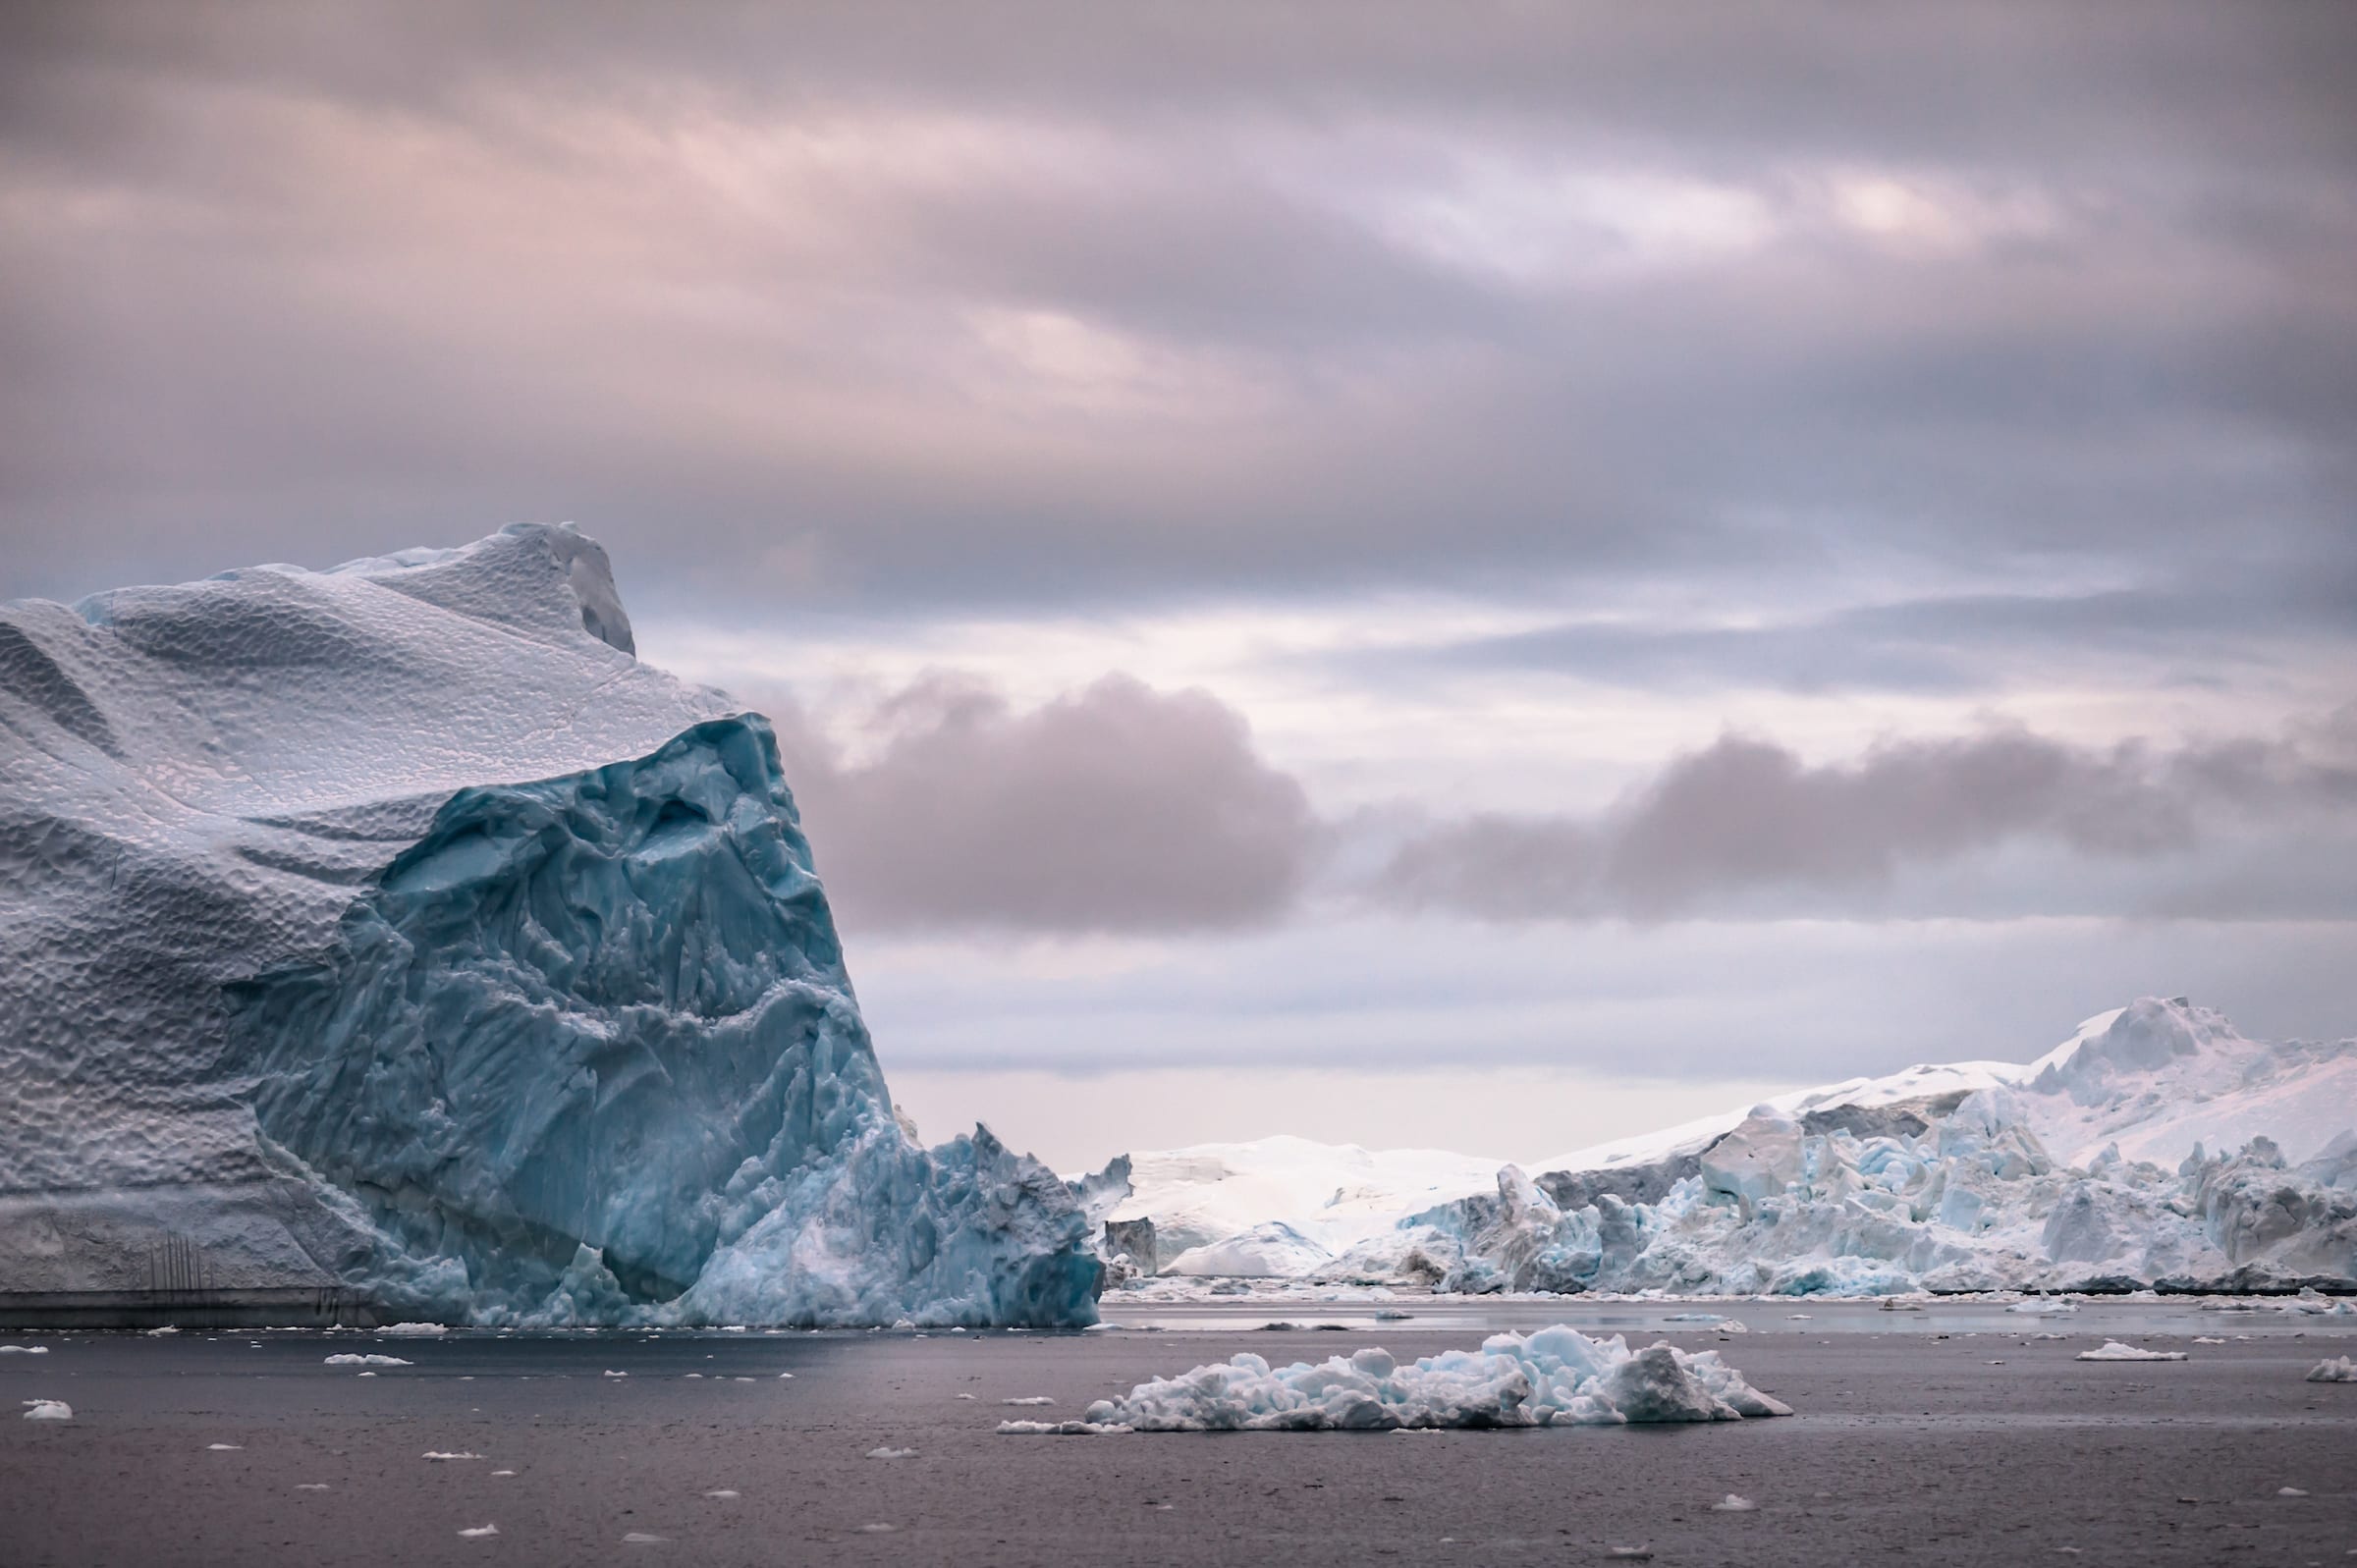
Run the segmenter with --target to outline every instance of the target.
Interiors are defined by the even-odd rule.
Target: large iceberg
[[[2148,999],[2095,1018],[2036,1061],[1919,1066],[1886,1078],[1853,1080],[1540,1163],[1536,1177],[1511,1164],[1475,1181],[1438,1156],[1416,1155],[1418,1168],[1454,1174],[1457,1190],[1419,1202],[1395,1187],[1390,1217],[1369,1223],[1382,1195],[1356,1191],[1346,1221],[1315,1202],[1252,1214],[1234,1237],[1199,1246],[1195,1259],[1250,1258],[1248,1272],[1364,1283],[1416,1283],[1467,1294],[1500,1291],[1829,1295],[2012,1289],[2293,1290],[2357,1288],[2357,1041],[2267,1043],[2243,1038],[2221,1015],[2179,999]],[[1179,1215],[1235,1214],[1220,1197],[1279,1191],[1256,1174],[1248,1148],[1212,1162],[1177,1153],[1133,1157],[1135,1169],[1194,1174],[1132,1196],[1132,1218],[1160,1221],[1157,1203]],[[1332,1256],[1279,1271],[1280,1252],[1252,1242],[1287,1229],[1323,1238]],[[1308,1151],[1288,1147],[1268,1157],[1285,1172],[1319,1166]],[[1327,1169],[1342,1162],[1359,1151],[1331,1151]]]
[[[318,572],[267,566],[192,584],[0,606],[0,1024],[11,1111],[0,1119],[0,1291],[58,1295],[332,1287],[382,1313],[483,1323],[1070,1324],[1092,1322],[1099,1270],[1082,1213],[1055,1175],[978,1131],[926,1152],[897,1123],[765,720],[639,663],[603,550],[572,529],[522,525],[460,550],[411,552]]]

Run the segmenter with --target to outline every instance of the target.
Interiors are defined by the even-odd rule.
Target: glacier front
[[[981,1130],[926,1152],[897,1123],[766,721],[639,663],[603,550],[572,529],[523,525],[456,551],[414,551],[318,572],[269,566],[192,584],[0,607],[0,1024],[10,1113],[0,1117],[0,1297],[65,1299],[318,1289],[380,1315],[477,1323],[1079,1324],[1093,1321],[1099,1271],[1084,1217],[1061,1181]]]

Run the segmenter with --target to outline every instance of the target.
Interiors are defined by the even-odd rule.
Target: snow
[[[43,1398],[22,1401],[26,1407],[22,1419],[36,1421],[61,1421],[73,1419],[74,1412],[68,1404],[59,1400]]]
[[[1663,1342],[1632,1352],[1620,1335],[1599,1340],[1561,1325],[1530,1334],[1494,1334],[1475,1352],[1447,1351],[1403,1365],[1380,1348],[1279,1368],[1250,1353],[1138,1385],[1123,1398],[1096,1401],[1080,1423],[1005,1423],[1001,1432],[1346,1431],[1697,1422],[1790,1414],[1788,1407],[1753,1389],[1714,1352],[1687,1353]]]
[[[2345,1356],[2322,1360],[2306,1376],[2306,1381],[2357,1383],[2357,1358]]]
[[[1569,1156],[1533,1174],[1509,1164],[1474,1181],[1476,1162],[1419,1151],[1406,1159],[1448,1196],[1374,1223],[1375,1199],[1342,1224],[1307,1197],[1337,1162],[1380,1166],[1388,1157],[1286,1141],[1218,1147],[1217,1158],[1130,1157],[1146,1181],[1122,1208],[1127,1217],[1227,1227],[1224,1235],[1179,1254],[1165,1272],[1433,1287],[1452,1292],[1656,1292],[1679,1295],[1894,1296],[1927,1292],[2166,1288],[2181,1291],[2279,1290],[2311,1280],[2357,1280],[2357,1038],[2330,1044],[2252,1042],[2217,1013],[2179,999],[2147,999],[2089,1020],[2060,1046],[2029,1061],[1933,1065],[1788,1094],[1738,1111]],[[2023,1313],[2068,1312],[2062,1304],[2022,1304]],[[1160,1292],[1173,1280],[1124,1284]],[[1224,1277],[1212,1291],[1245,1288]]]
[[[321,571],[263,566],[196,583],[0,606],[0,1073],[22,1112],[0,1120],[0,1291],[145,1290],[159,1232],[206,1288],[344,1288],[415,1321],[492,1325],[1086,1323],[1099,1273],[1076,1204],[1052,1174],[980,1131],[926,1152],[897,1124],[766,720],[640,663],[602,549],[569,528],[521,525],[461,549],[412,551]]]
[[[2188,1359],[2185,1352],[2153,1350],[2129,1345],[2115,1340],[2108,1340],[2100,1347],[2079,1352],[2075,1359],[2086,1362],[2180,1362]]]

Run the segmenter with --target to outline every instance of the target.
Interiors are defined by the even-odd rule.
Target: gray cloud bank
[[[1442,582],[1604,604],[1662,581],[1754,607],[1916,561],[1971,584],[2042,581],[2232,589],[2225,643],[2264,644],[2313,572],[2357,573],[2350,432],[2357,424],[2355,9],[2337,5],[2074,4],[1871,7],[1045,6],[183,5],[80,1],[6,7],[0,40],[0,593],[65,593],[254,559],[327,560],[570,515],[657,575],[636,596],[710,605],[1069,603]]]
[[[846,746],[785,697],[767,701],[828,885],[853,927],[1043,934],[1213,932],[1286,922],[1322,898],[1492,922],[1713,919],[2093,916],[2357,919],[2357,891],[2344,872],[2357,848],[2357,706],[2273,738],[2091,748],[2006,726],[1957,737],[1886,741],[1852,762],[1813,765],[1774,740],[1733,734],[1669,763],[1612,809],[1586,814],[1432,817],[1408,812],[1329,823],[1296,781],[1258,754],[1242,717],[1204,691],[1165,693],[1117,676],[1027,712],[974,681],[942,676],[886,698],[865,719],[866,744]]]
[[[1672,763],[1617,809],[1594,817],[1480,815],[1440,827],[1400,845],[1372,883],[1379,899],[1496,920],[1805,914],[2017,915],[2043,913],[2357,916],[2357,892],[2335,867],[2357,825],[2357,707],[2291,738],[2164,747],[2135,743],[2102,749],[2078,747],[2012,727],[1960,738],[1887,742],[1854,763],[1815,766],[1774,741],[1734,734]],[[2204,853],[2220,843],[2259,874],[2224,878]],[[1998,885],[1975,888],[1971,879],[1923,875],[1990,861]],[[2004,857],[2027,847],[2027,865]],[[2123,882],[2121,867],[2147,873]]]
[[[786,700],[768,702],[795,791],[817,850],[819,868],[848,922],[891,929],[985,927],[1022,931],[1182,932],[1265,923],[1292,910],[1308,875],[1319,830],[1301,786],[1257,757],[1241,717],[1204,692],[1163,693],[1116,676],[1026,713],[987,688],[943,676],[895,694],[871,718],[887,734],[870,755],[850,760]]]

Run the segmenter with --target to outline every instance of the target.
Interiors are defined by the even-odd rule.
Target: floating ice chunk
[[[878,1522],[863,1524],[857,1528],[857,1532],[863,1534],[887,1534],[896,1532],[898,1528],[895,1524]]]
[[[417,1322],[405,1322],[382,1327],[375,1331],[381,1336],[411,1336],[424,1337],[445,1335],[450,1331],[445,1325]]]
[[[37,1398],[22,1402],[27,1406],[22,1419],[37,1421],[62,1421],[74,1419],[72,1408],[65,1402],[53,1399]]]
[[[2357,1358],[2345,1356],[2322,1360],[2306,1376],[2305,1380],[2315,1382],[2332,1382],[2357,1383]]]
[[[402,1358],[378,1354],[340,1353],[327,1356],[322,1364],[330,1366],[382,1366],[405,1367],[414,1364]]]
[[[1755,1501],[1731,1492],[1710,1505],[1713,1512],[1745,1512],[1756,1511],[1758,1505]]]
[[[1403,1366],[1381,1348],[1273,1370],[1265,1359],[1249,1353],[1138,1386],[1122,1399],[1096,1401],[1085,1412],[1086,1424],[1150,1431],[1384,1430],[1401,1428],[1486,1428],[1727,1420],[1791,1414],[1789,1408],[1752,1388],[1714,1352],[1685,1353],[1664,1342],[1633,1352],[1620,1335],[1599,1340],[1562,1324],[1531,1334],[1493,1334],[1477,1352],[1448,1351]]]
[[[145,1331],[147,1336],[154,1337],[177,1335],[181,1330],[175,1325],[164,1325]]]
[[[362,1371],[356,1375],[360,1378],[373,1378],[379,1376],[374,1370]]]
[[[2287,1486],[2277,1488],[2276,1496],[2284,1498],[2304,1498],[2310,1495],[2309,1490]]]
[[[647,1544],[668,1543],[670,1538],[643,1532],[630,1532],[621,1539],[625,1544]]]
[[[1130,1425],[1080,1420],[1046,1422],[1030,1420],[1010,1420],[1001,1422],[995,1430],[998,1434],[1064,1435],[1103,1435],[1127,1433],[1136,1430]]]
[[[978,1396],[969,1392],[962,1392],[955,1395],[954,1398],[960,1401],[971,1401],[976,1400]]]
[[[692,1372],[684,1375],[685,1379],[694,1380],[699,1380],[703,1379],[703,1374],[696,1372]],[[607,1374],[610,1376],[621,1376],[621,1374]]]
[[[297,1484],[293,1489],[307,1491],[323,1491],[331,1488],[329,1484],[312,1483],[310,1484]]]
[[[790,1372],[782,1372],[777,1375],[779,1379],[792,1379],[795,1376]]]
[[[207,1451],[223,1452],[232,1451],[243,1451],[243,1445],[237,1444],[216,1442],[207,1445]]]
[[[498,1536],[500,1533],[495,1523],[487,1523],[479,1527],[462,1528],[456,1532],[461,1539],[483,1539]]]
[[[480,1460],[482,1455],[468,1451],[427,1451],[421,1457],[427,1461],[444,1462]]]
[[[2217,1336],[2197,1335],[2192,1339],[2191,1343],[2206,1345],[2222,1345],[2228,1342],[2224,1337]]]
[[[881,1460],[898,1460],[915,1456],[918,1452],[913,1448],[895,1448],[887,1446],[880,1446],[866,1452],[865,1458]]]
[[[1002,1399],[1001,1404],[1009,1406],[1045,1406],[1056,1402],[1051,1396],[1024,1396]]]
[[[17,1354],[39,1355],[49,1353],[51,1347],[44,1345],[28,1346],[9,1344],[11,1345],[0,1345],[0,1354]]]
[[[605,1370],[601,1376],[611,1379],[621,1379],[630,1376],[627,1371]]]
[[[2108,1340],[2102,1347],[2079,1352],[2076,1359],[2080,1361],[2101,1362],[2181,1362],[2187,1359],[2186,1353],[2179,1351],[2157,1351],[2129,1345],[2115,1340]]]
[[[2074,1314],[2079,1310],[2076,1304],[2065,1300],[2027,1300],[2009,1305],[2004,1309],[2007,1313],[2046,1316]]]
[[[517,1476],[518,1472],[512,1469],[501,1469],[489,1473],[492,1478],[504,1478]]]
[[[724,1488],[708,1490],[703,1494],[707,1498],[723,1500],[732,1500],[737,1499],[741,1495],[738,1490]]]

